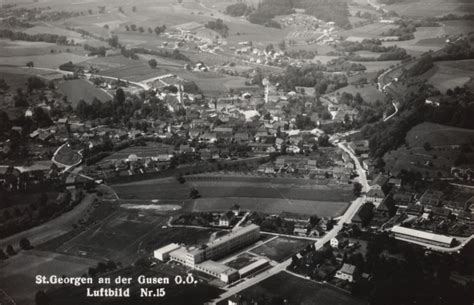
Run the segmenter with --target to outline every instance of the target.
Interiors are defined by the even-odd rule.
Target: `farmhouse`
[[[372,202],[377,208],[382,201],[385,197],[385,196],[382,190],[378,189],[370,189],[368,193],[367,194],[367,201]]]
[[[335,277],[337,278],[351,282],[353,281],[354,274],[356,269],[356,266],[349,264],[345,263],[340,270],[337,271]]]

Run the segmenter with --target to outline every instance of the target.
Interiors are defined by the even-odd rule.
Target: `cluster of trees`
[[[443,53],[438,53],[434,58],[435,61],[449,60],[453,60],[474,59],[474,49],[466,39],[462,39],[450,44],[446,46]],[[472,36],[471,41],[472,43]]]
[[[97,56],[104,57],[106,54],[107,49],[103,46],[97,47],[91,46],[87,44],[84,44],[83,47],[86,51],[89,51],[89,56]]]
[[[26,22],[17,18],[13,16],[12,17],[6,18],[2,20],[0,20],[0,26],[3,28],[30,28],[34,26],[34,25],[28,22]]]
[[[349,52],[354,52],[364,50],[372,52],[386,52],[395,47],[387,47],[382,45],[382,41],[374,38],[375,39],[364,39],[364,40],[360,42],[356,41],[348,41],[346,40],[341,42],[337,44],[336,49],[340,51]]]
[[[249,15],[249,21],[253,23],[279,28],[281,28],[280,24],[273,20],[274,17],[280,15],[286,15],[294,13],[294,9],[297,8],[305,9],[306,13],[314,16],[319,19],[326,21],[333,21],[339,26],[345,28],[350,28],[350,23],[348,19],[349,13],[347,3],[345,0],[298,0],[294,1],[290,0],[265,0],[259,4],[256,10]]]
[[[67,37],[62,35],[52,34],[47,33],[37,34],[32,35],[22,32],[13,31],[8,29],[0,29],[0,38],[7,38],[11,40],[16,40],[36,42],[43,42],[54,43],[62,45],[68,45],[69,43]]]
[[[266,1],[260,2],[256,10],[251,13],[248,17],[249,21],[252,23],[258,24],[270,27],[281,28],[281,25],[277,22],[273,20],[274,17],[280,15],[287,15],[293,13],[294,9],[291,2],[287,0],[264,0]]]
[[[286,56],[296,59],[313,59],[319,53],[315,50],[308,50],[300,49],[298,50],[290,50],[285,52]]]
[[[205,26],[207,28],[213,30],[220,34],[221,36],[226,37],[228,36],[228,33],[229,29],[227,25],[225,24],[224,24],[223,20],[218,18],[214,21],[208,21],[207,25],[206,23]]]
[[[367,67],[359,63],[356,63],[350,62],[343,58],[335,58],[337,59],[333,59],[327,63],[327,67],[326,71],[330,72],[337,71],[345,71],[349,72],[350,71],[365,71]]]
[[[235,3],[237,4],[233,4],[226,7],[226,14],[231,15],[229,16],[237,17],[246,16],[250,14],[253,10],[253,8],[244,3]]]
[[[117,267],[121,266],[121,263],[115,263],[114,261],[110,260],[106,262],[100,262],[95,266],[97,267],[90,267],[88,270],[88,274],[90,277],[94,277],[107,272],[117,269]]]
[[[167,28],[166,25],[161,25],[163,26],[157,26],[153,29],[150,27],[147,28],[148,33],[152,34],[153,32],[157,35],[164,33]],[[136,24],[132,24],[130,25],[125,25],[126,32],[127,31],[137,31],[141,33],[143,33],[145,32],[145,28],[141,27],[143,26],[137,27]]]
[[[399,41],[414,39],[414,33],[417,27],[430,27],[439,26],[438,22],[427,20],[417,20],[405,19],[401,19],[395,22],[399,27],[395,29],[391,29],[381,34],[384,36],[398,36]]]
[[[5,253],[3,249],[0,249],[0,260],[4,260],[8,258],[9,256],[13,256],[17,254],[17,253],[12,245],[8,244],[5,250]],[[22,238],[19,242],[19,247],[24,250],[29,250],[33,248],[33,247],[30,242],[27,238]]]
[[[351,28],[351,25],[348,18],[350,15],[348,7],[348,1],[344,0],[300,0],[296,2],[295,8],[302,8],[306,10],[306,14],[312,15],[319,19],[329,22],[329,21],[333,21],[338,26],[346,29]]]
[[[430,54],[423,56],[421,56],[423,57],[419,60],[411,67],[406,71],[407,76],[411,77],[423,74],[433,67],[433,59]]]
[[[2,217],[3,227],[0,233],[0,237],[6,237],[19,232],[23,231],[59,215],[65,211],[73,208],[82,198],[79,197],[73,201],[70,193],[66,191],[60,201],[49,200],[46,193],[42,193],[26,207],[20,208],[15,207],[11,213],[9,210],[4,210]],[[56,181],[48,181],[49,187],[53,185],[57,187]],[[23,242],[21,245],[23,249],[29,248],[28,244]],[[11,200],[8,193],[4,199]],[[11,206],[10,202],[4,202],[4,204],[8,204]]]
[[[270,76],[271,83],[280,83],[285,90],[290,91],[295,89],[295,86],[312,87],[316,88],[316,95],[321,95],[338,89],[347,86],[347,79],[345,75],[340,74],[326,75],[322,72],[326,70],[324,65],[313,64],[302,67],[298,67],[288,66],[284,74]]]
[[[83,99],[79,101],[76,107],[76,113],[82,120],[106,118],[113,122],[120,123],[118,122],[126,123],[133,119],[139,119],[151,117],[156,119],[159,118],[169,118],[171,114],[165,104],[155,96],[150,97],[150,103],[146,104],[139,98],[132,96],[126,100],[125,93],[120,87],[116,92],[114,99],[103,103],[96,99],[95,98],[91,104],[87,104]]]
[[[190,61],[190,59],[186,56],[176,49],[172,51],[166,50],[167,49],[152,50],[144,48],[134,48],[128,51],[134,53],[152,55],[162,57],[171,58],[177,60]]]
[[[472,283],[465,285],[460,284],[449,277],[454,271],[469,276],[472,272],[472,260],[469,256],[473,254],[472,246],[467,246],[457,255],[435,253],[427,254],[423,248],[407,243],[397,241],[385,234],[372,234],[366,237],[368,240],[367,253],[362,261],[356,261],[355,264],[360,271],[373,275],[370,281],[360,279],[353,285],[352,295],[367,297],[370,304],[385,304],[389,305],[404,304],[456,304],[463,305],[472,304],[473,300],[472,289]],[[396,259],[384,254],[386,252],[404,259]]]
[[[422,86],[416,96],[411,97],[399,106],[399,119],[390,121],[385,123],[378,123],[374,125],[365,125],[361,132],[368,138],[370,138],[370,152],[373,157],[382,157],[385,153],[398,147],[404,143],[407,132],[415,126],[423,122],[430,122],[468,129],[474,129],[474,123],[470,118],[474,116],[474,93],[471,89],[458,87],[453,90],[448,90],[446,94],[440,98],[440,107],[434,107],[425,104],[425,99],[432,95],[432,91],[424,86]]]

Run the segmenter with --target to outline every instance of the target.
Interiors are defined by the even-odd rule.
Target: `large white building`
[[[158,249],[154,251],[154,257],[159,260],[164,261],[168,260],[169,258],[169,254],[174,251],[180,248],[179,244],[173,243]]]
[[[155,258],[164,261],[169,259],[218,278],[222,281],[228,283],[233,281],[239,278],[239,271],[212,260],[224,256],[232,252],[252,243],[260,238],[260,226],[253,224],[242,227],[223,236],[198,247],[190,247],[192,248],[181,247],[176,244],[171,244],[154,251]]]
[[[188,250],[186,254],[186,265],[190,267],[194,268],[194,265],[206,260],[218,258],[230,253],[259,239],[260,237],[260,227],[254,224],[252,224],[238,229],[199,247]],[[173,261],[173,251],[170,256]]]
[[[447,236],[442,235],[403,227],[399,226],[395,226],[390,230],[396,239],[403,240],[409,242],[421,243],[443,247],[451,247],[454,242],[454,238]]]

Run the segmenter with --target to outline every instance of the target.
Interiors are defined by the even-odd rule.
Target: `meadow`
[[[86,80],[82,79],[76,79],[74,80],[68,80],[63,82],[58,85],[58,91],[67,96],[68,100],[72,105],[74,109],[80,100],[84,100],[85,102],[90,104],[95,98],[102,102],[108,101],[112,99],[112,96],[103,90],[96,87],[92,84]]]
[[[389,10],[394,11],[400,15],[411,17],[434,17],[443,15],[447,13],[460,14],[460,15],[464,14],[468,11],[474,10],[474,4],[466,1],[450,0],[423,0],[419,1],[405,1],[391,5],[384,6]]]
[[[430,146],[438,146],[453,145],[472,142],[474,138],[474,131],[472,130],[447,126],[433,123],[423,123],[416,126],[409,131],[406,137],[406,143],[411,147],[422,147],[426,141],[432,145]]]
[[[57,53],[53,54],[35,55],[16,56],[12,56],[4,57],[0,56],[0,65],[16,66],[25,67],[27,62],[32,61],[36,67],[52,69],[57,69],[60,65],[71,61],[74,63],[79,63],[84,61],[88,59],[86,56],[69,53]]]
[[[461,60],[457,61],[445,61],[435,62],[433,67],[422,76],[427,79],[429,84],[433,85],[437,89],[444,93],[449,89],[453,89],[456,87],[462,87],[466,84],[470,82],[474,79],[474,60]]]

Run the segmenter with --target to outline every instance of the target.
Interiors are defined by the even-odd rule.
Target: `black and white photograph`
[[[0,0],[0,305],[474,305],[474,0]]]

